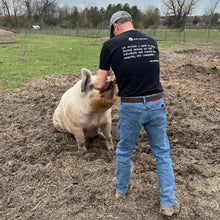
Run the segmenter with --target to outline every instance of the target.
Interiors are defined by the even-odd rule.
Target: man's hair
[[[121,25],[127,22],[131,22],[132,24],[132,19],[127,17],[123,18],[122,18],[116,21],[115,23]],[[114,37],[113,30],[114,32],[114,27],[112,23],[110,30],[110,38],[113,38]]]
[[[119,24],[123,24],[127,22],[132,22],[132,19],[127,17],[123,18],[122,18],[116,21],[115,23],[121,25]]]

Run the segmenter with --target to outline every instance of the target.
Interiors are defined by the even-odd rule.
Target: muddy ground
[[[22,88],[6,92],[1,90],[0,122],[0,219],[38,219],[42,220],[69,219],[150,219],[166,219],[159,214],[159,191],[156,173],[155,162],[144,131],[141,132],[136,144],[132,160],[134,166],[132,171],[127,199],[123,201],[114,199],[115,190],[114,185],[115,161],[115,152],[107,150],[104,145],[104,140],[100,137],[86,141],[88,152],[84,155],[78,155],[76,141],[72,135],[58,132],[52,125],[52,115],[63,93],[81,78],[81,74],[69,74],[67,75],[54,75],[34,80],[26,84]],[[220,126],[220,47],[206,44],[186,50],[178,50],[171,52],[161,52],[161,81],[164,88],[164,95],[168,119],[167,130],[171,146],[171,154],[176,180],[176,194],[181,204],[180,214],[171,219],[220,219],[219,207],[220,201],[220,168],[219,164]],[[118,141],[117,128],[118,98],[112,109],[112,133],[115,147]]]

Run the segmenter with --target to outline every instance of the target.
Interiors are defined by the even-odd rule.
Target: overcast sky
[[[131,6],[137,5],[136,6],[142,11],[143,11],[150,6],[152,6],[157,7],[160,11],[162,15],[164,11],[164,7],[163,2],[162,0],[113,0],[109,1],[105,0],[57,0],[58,4],[62,6],[62,5],[66,5],[75,6],[80,9],[84,9],[84,5],[89,8],[92,6],[96,6],[100,9],[102,7],[106,8],[109,4],[119,4],[119,3],[123,5],[126,3],[127,3]],[[210,6],[210,4],[211,0],[199,0],[199,1],[196,6],[195,10],[194,10],[192,15],[202,15],[205,13],[205,9]],[[215,12],[216,12],[220,13],[220,5],[219,3],[218,7]]]

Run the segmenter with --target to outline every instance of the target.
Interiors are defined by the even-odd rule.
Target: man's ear
[[[113,23],[114,30],[117,30],[115,29],[119,26],[115,23]]]
[[[92,77],[91,77],[92,75],[90,71],[88,69],[84,68],[81,70],[82,76],[81,91],[81,92],[85,92],[86,90],[87,85],[92,81]]]

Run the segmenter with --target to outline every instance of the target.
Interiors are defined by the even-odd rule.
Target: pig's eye
[[[89,82],[88,87],[90,90],[94,89],[94,83],[90,83]]]

